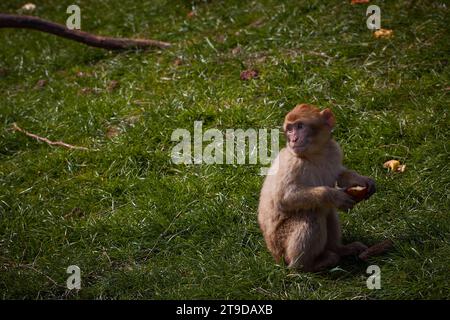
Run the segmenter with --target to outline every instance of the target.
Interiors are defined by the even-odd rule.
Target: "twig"
[[[76,146],[60,141],[52,141],[44,137],[39,136],[35,134],[33,134],[21,128],[15,123],[12,124],[12,129],[15,131],[19,131],[23,133],[28,136],[40,141],[44,142],[50,145],[53,145],[65,147],[70,149],[89,150],[88,148],[80,146]]]
[[[46,278],[56,286],[60,287],[64,287],[59,284],[53,279],[49,276],[43,272],[37,269],[33,266],[34,264],[25,264],[6,261],[1,263],[7,267],[9,266],[15,268],[23,268],[31,270]],[[4,260],[2,259],[0,259],[0,260]]]
[[[76,41],[83,43],[90,46],[113,50],[119,50],[137,48],[157,47],[163,49],[170,47],[170,43],[155,40],[145,39],[114,38],[94,35],[80,30],[69,30],[66,26],[36,17],[32,16],[21,15],[1,14],[0,12],[0,28],[24,28],[33,29],[44,32],[49,33]]]
[[[19,267],[26,268],[31,270],[43,276],[53,283],[55,285],[59,287],[61,286],[54,280],[49,276],[37,269],[30,265],[20,264]]]

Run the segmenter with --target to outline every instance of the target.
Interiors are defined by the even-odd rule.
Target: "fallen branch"
[[[359,257],[362,260],[367,261],[370,257],[374,256],[379,255],[387,251],[393,247],[393,241],[388,239],[381,242],[370,247],[360,254]]]
[[[78,30],[69,30],[66,26],[36,17],[32,16],[21,15],[1,14],[0,12],[0,28],[25,28],[37,30],[66,38],[83,43],[90,46],[113,50],[121,50],[126,49],[156,47],[163,49],[170,47],[170,43],[155,40],[145,39],[116,38],[99,36]]]
[[[12,124],[12,129],[15,131],[19,131],[30,137],[31,137],[39,141],[44,142],[50,145],[59,146],[65,147],[70,149],[89,150],[88,148],[79,146],[76,146],[62,142],[63,141],[52,141],[44,137],[39,136],[35,134],[33,134],[21,128],[15,123]]]

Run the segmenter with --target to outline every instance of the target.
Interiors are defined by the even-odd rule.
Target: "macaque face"
[[[297,154],[305,153],[313,142],[317,132],[317,128],[310,124],[303,121],[298,121],[296,122],[287,124],[286,129],[286,135],[288,142],[288,147]]]
[[[287,140],[287,147],[298,156],[307,156],[321,151],[324,146],[331,138],[331,131],[335,123],[335,118],[331,111],[328,109],[321,111],[317,108],[309,105],[300,105],[295,108],[286,116],[284,127]]]

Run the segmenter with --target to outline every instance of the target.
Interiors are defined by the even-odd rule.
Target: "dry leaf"
[[[401,163],[397,160],[390,160],[386,162],[383,165],[384,168],[387,168],[391,170],[392,171],[396,171],[396,170],[400,164]]]
[[[231,50],[231,52],[233,55],[237,55],[241,53],[242,52],[242,48],[239,46],[236,47]]]
[[[109,82],[107,86],[107,90],[110,92],[111,92],[115,89],[119,87],[119,82],[117,80],[113,80]]]
[[[0,68],[0,77],[6,76],[7,74],[8,73],[6,69],[2,68]]]
[[[47,85],[47,80],[43,79],[39,79],[41,80],[38,80],[35,86],[35,88],[42,88]]]
[[[133,103],[139,105],[147,105],[151,103],[149,101],[139,100],[134,100]]]
[[[389,37],[393,36],[393,30],[387,29],[380,29],[374,32],[374,37],[377,38],[391,38]]]
[[[127,124],[125,125],[133,126],[140,120],[141,116],[139,115],[134,115],[126,117],[123,119],[123,123]]]
[[[183,64],[183,60],[180,58],[176,58],[173,63],[175,66],[178,66]]]
[[[64,215],[65,220],[66,219],[73,218],[80,218],[84,216],[85,214],[85,212],[81,209],[78,207],[76,207],[71,210],[71,211]]]
[[[249,80],[253,79],[258,78],[259,74],[260,73],[256,70],[249,70],[251,69],[243,71],[242,71],[240,75],[241,80]]]
[[[106,136],[107,138],[112,139],[118,136],[121,132],[120,128],[116,126],[111,126],[107,129]]]
[[[267,57],[266,56],[262,56],[257,58],[256,58],[254,62],[257,63],[261,63],[265,62],[265,61]]]
[[[36,9],[36,5],[32,3],[28,3],[24,4],[21,8],[23,11],[31,12],[35,10]]]
[[[190,11],[187,15],[188,18],[192,18],[196,16],[197,16],[197,15],[196,11]]]
[[[80,89],[79,93],[85,95],[92,92],[92,89],[87,87],[84,87]]]
[[[79,94],[84,95],[91,94],[91,93],[95,94],[99,94],[100,93],[100,89],[96,88],[95,88],[84,87],[80,89]]]
[[[352,0],[351,3],[352,4],[362,4],[369,3],[369,0]]]
[[[383,165],[384,168],[388,168],[390,171],[397,172],[404,172],[406,168],[406,165],[402,164],[397,160],[390,160],[386,162]]]
[[[245,62],[245,65],[249,68],[253,67],[255,64],[259,64],[264,63],[268,55],[268,53],[264,51],[259,51],[261,52],[256,52],[251,54]]]
[[[218,43],[224,43],[226,40],[226,36],[221,34],[221,35],[216,36],[215,39]]]
[[[77,73],[76,71],[76,77],[82,78],[86,77],[90,77],[91,75],[92,74],[88,73],[82,71],[78,71]]]
[[[252,27],[256,27],[256,28],[260,27],[264,24],[265,20],[264,22],[265,19],[263,18],[261,18],[253,22],[248,26]]]

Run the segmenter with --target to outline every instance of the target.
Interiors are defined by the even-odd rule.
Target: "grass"
[[[0,297],[20,299],[112,299],[421,299],[450,298],[449,271],[450,260],[449,169],[449,53],[448,1],[372,1],[381,7],[382,27],[395,30],[391,39],[375,39],[366,27],[366,5],[350,5],[348,1],[192,1],[104,1],[75,1],[81,8],[83,30],[105,35],[153,38],[174,43],[169,50],[110,52],[89,47],[53,36],[28,30],[1,29],[0,34]],[[193,131],[193,121],[202,120],[204,128],[280,128],[284,114],[301,101],[332,108],[339,122],[334,135],[345,151],[345,164],[377,180],[378,194],[342,216],[344,242],[360,240],[371,245],[388,237],[396,242],[395,249],[366,263],[349,258],[336,269],[314,274],[300,274],[275,264],[267,250],[257,224],[257,204],[262,181],[258,165],[176,165],[171,162],[171,134],[177,127]],[[68,15],[64,12],[73,1],[37,1],[36,16],[64,23]],[[49,146],[9,130],[13,121],[26,130],[49,138],[99,150],[87,152]],[[82,273],[82,290],[69,291],[65,287],[68,265],[79,265]],[[374,263],[381,268],[382,290],[371,290],[366,288],[366,267]],[[388,173],[381,165],[394,157],[408,165],[405,173]],[[238,75],[247,68],[258,68],[260,78],[242,82]],[[0,12],[16,13],[23,1],[0,2]],[[119,87],[110,91],[106,89],[111,81],[119,81]],[[43,88],[35,87],[40,78],[48,82]],[[186,14],[194,9],[197,14],[190,18]],[[108,139],[110,130],[120,134]]]

